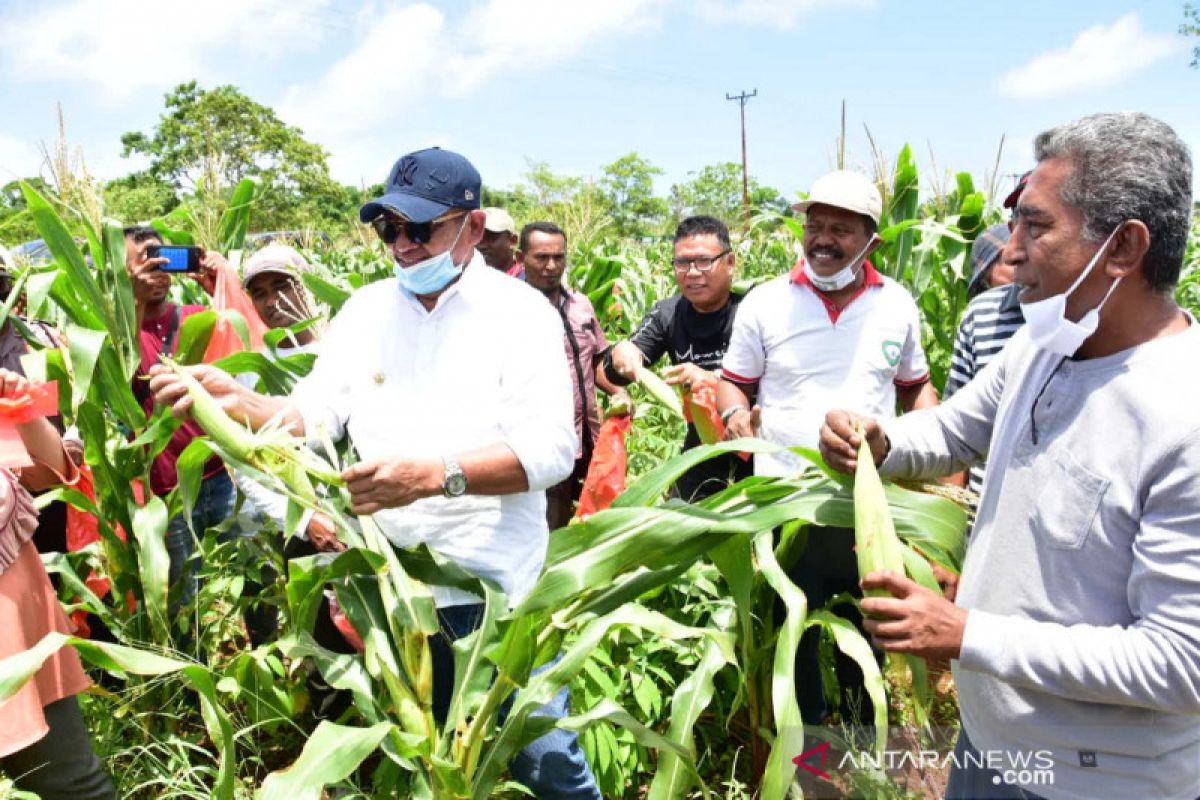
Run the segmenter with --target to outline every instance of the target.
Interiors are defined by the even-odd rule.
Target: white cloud
[[[43,155],[37,147],[25,141],[0,134],[0,185],[20,177],[38,176],[41,172],[44,161]]]
[[[1009,71],[999,80],[998,91],[1000,95],[1015,98],[1047,98],[1115,85],[1177,51],[1181,43],[1175,36],[1144,31],[1138,14],[1132,12],[1110,25],[1098,25],[1081,32],[1069,47],[1043,53],[1022,66]]]
[[[272,59],[317,45],[329,27],[341,27],[338,20],[320,15],[333,1],[327,0],[205,0],[201,3],[179,0],[68,0],[64,2],[40,4],[27,11],[6,13],[0,19],[0,51],[5,55],[7,78],[23,81],[82,81],[97,88],[107,99],[124,99],[143,87],[168,87],[182,81],[205,77],[219,67],[247,57]]]
[[[764,25],[786,30],[793,28],[803,18],[815,12],[837,7],[875,7],[875,0],[700,0],[694,4],[694,10],[703,18],[716,22],[730,22],[749,25]]]
[[[313,83],[297,83],[288,87],[278,105],[280,116],[332,151],[331,170],[342,181],[375,180],[385,167],[375,162],[383,126],[401,131],[411,116],[424,115],[420,103],[469,94],[516,71],[546,69],[575,57],[602,38],[625,34],[657,24],[659,15],[652,0],[610,0],[592,3],[566,3],[559,0],[488,0],[457,20],[450,20],[430,3],[381,7],[364,20],[360,37],[351,50]]]

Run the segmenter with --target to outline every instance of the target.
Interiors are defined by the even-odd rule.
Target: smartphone
[[[146,250],[146,258],[165,258],[169,262],[158,267],[163,271],[174,273],[192,273],[199,272],[202,248],[193,246],[158,245],[149,245]]]

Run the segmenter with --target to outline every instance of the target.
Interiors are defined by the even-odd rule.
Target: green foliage
[[[599,186],[606,196],[609,214],[613,221],[615,232],[620,236],[637,238],[652,234],[660,228],[667,211],[666,202],[654,194],[653,180],[655,176],[663,174],[662,170],[636,154],[632,152],[603,167]]]
[[[4,185],[0,190],[0,241],[15,244],[38,238],[36,223],[28,212],[24,194],[21,189],[21,184],[26,183],[45,195],[51,187],[42,179],[35,176],[24,180],[13,180]]]
[[[199,195],[207,205],[219,198],[228,199],[228,193],[245,178],[256,178],[265,187],[255,217],[266,230],[314,226],[346,227],[347,209],[358,197],[329,177],[327,151],[303,138],[302,130],[281,122],[273,110],[256,102],[231,85],[204,90],[194,81],[181,84],[165,96],[165,110],[152,133],[129,132],[121,136],[124,157],[137,153],[151,160],[145,175],[159,186],[171,185],[178,193]]]
[[[579,732],[606,796],[678,797],[720,786],[728,796],[778,798],[791,791],[790,758],[798,752],[795,681],[821,678],[794,674],[792,651],[801,631],[814,625],[865,665],[870,659],[860,636],[805,600],[786,575],[812,525],[847,525],[854,515],[847,483],[818,467],[788,479],[751,478],[694,507],[663,498],[670,484],[691,464],[729,449],[761,450],[772,446],[748,441],[678,453],[683,424],[652,403],[641,403],[630,439],[630,487],[613,509],[552,535],[546,566],[533,592],[514,610],[500,593],[423,550],[394,551],[367,519],[360,534],[348,526],[346,496],[336,485],[320,498],[289,496],[329,512],[352,547],[340,556],[284,561],[270,525],[254,541],[220,542],[218,530],[198,531],[204,588],[192,603],[171,616],[160,547],[165,520],[191,504],[209,449],[202,441],[184,453],[179,490],[141,506],[129,494],[178,424],[166,413],[142,413],[129,381],[138,357],[119,226],[94,228],[74,217],[63,220],[47,193],[28,185],[5,201],[35,222],[55,257],[52,268],[27,274],[22,291],[32,310],[62,321],[71,343],[67,351],[42,351],[43,370],[66,386],[63,414],[82,429],[96,480],[97,505],[68,488],[59,496],[98,513],[102,541],[81,553],[50,560],[67,600],[100,615],[128,650],[83,649],[85,657],[116,676],[117,693],[87,698],[88,717],[126,795],[160,797],[248,796],[252,791],[315,797],[326,786],[357,796],[507,796],[501,782],[510,756],[548,724],[531,712],[565,685],[571,687],[577,714],[559,725]],[[611,341],[626,337],[654,301],[675,292],[668,241],[635,238],[670,228],[651,214],[610,220],[612,197],[644,194],[655,168],[632,153],[617,162],[598,186],[531,163],[526,185],[485,195],[525,220],[542,215],[565,223],[571,236],[570,283],[591,296]],[[926,340],[936,376],[965,296],[968,243],[991,216],[969,176],[959,175],[949,191],[920,202],[915,161],[905,148],[886,180],[885,245],[875,263],[911,289],[927,316]],[[145,174],[111,187],[113,202],[126,210],[164,200],[159,226],[223,249],[238,248],[276,185],[272,175],[187,196],[173,208],[158,193],[168,179]],[[483,627],[460,643],[451,720],[439,727],[430,716],[426,639],[435,627],[429,582],[465,585],[489,601]],[[892,486],[886,490],[901,540],[950,569],[960,563],[965,514],[949,502]],[[317,239],[306,284],[319,302],[335,311],[353,290],[389,274],[393,266],[377,240],[346,237],[334,247]],[[803,227],[763,188],[764,211],[736,243],[740,280],[756,281],[781,274],[792,265]],[[365,655],[337,655],[318,646],[310,634],[327,585],[368,644]],[[260,354],[236,354],[223,366],[258,374],[262,387],[282,392],[311,365],[311,356],[271,362]],[[251,649],[240,627],[240,612],[254,602],[279,609],[282,629],[278,641]],[[740,179],[727,166],[714,167],[690,196],[740,210]],[[311,676],[352,694],[353,706],[337,720],[316,719]],[[197,315],[188,328],[188,352],[201,353],[214,316]],[[113,595],[136,604],[99,599],[80,579],[94,570],[113,582]],[[0,664],[0,686],[9,686],[29,669],[28,659]],[[286,475],[244,466],[251,477],[288,492]],[[1179,296],[1196,302],[1195,250]],[[175,653],[184,643],[209,655],[204,666]],[[269,584],[255,600],[241,597],[248,581]],[[498,707],[515,689],[519,694],[503,722]],[[269,582],[267,564],[283,577]]]
[[[724,162],[719,164],[706,166],[698,171],[689,172],[689,181],[672,185],[669,200],[674,217],[679,219],[689,215],[702,214],[714,216],[725,221],[730,225],[742,215],[742,165],[732,162]],[[788,202],[773,188],[762,185],[751,175],[748,180],[749,200],[752,213],[766,211],[784,213],[788,211]]]
[[[171,184],[146,173],[136,173],[108,182],[103,189],[103,198],[106,210],[112,217],[133,222],[143,222],[165,215],[178,205],[178,201],[175,189]]]
[[[1184,36],[1193,37],[1200,37],[1200,7],[1188,1],[1183,7],[1184,22],[1179,25],[1178,33]],[[1190,64],[1191,68],[1200,68],[1200,46],[1194,46],[1192,52],[1192,60]]]

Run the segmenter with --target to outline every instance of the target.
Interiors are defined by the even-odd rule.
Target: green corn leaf
[[[317,300],[329,306],[331,315],[335,315],[350,296],[351,292],[339,287],[319,276],[310,272],[302,274],[302,279],[305,285]]]
[[[201,363],[216,325],[219,314],[213,310],[206,310],[189,315],[180,325],[174,359],[181,364],[197,364]]]
[[[72,393],[72,410],[77,410],[79,404],[86,398],[91,387],[98,363],[105,346],[110,340],[106,332],[69,324],[66,330],[73,376]]]
[[[619,627],[633,627],[672,641],[687,639],[706,639],[716,643],[726,661],[734,661],[733,639],[728,633],[705,628],[685,626],[659,613],[634,604],[628,604],[611,613],[595,619],[583,626],[578,635],[562,652],[557,662],[530,678],[526,686],[516,695],[507,718],[495,738],[485,746],[473,778],[473,797],[486,797],[507,764],[523,746],[545,732],[552,723],[549,718],[536,715],[536,710],[548,702],[577,675],[610,630]]]
[[[165,543],[165,537],[168,521],[167,507],[160,498],[150,495],[145,505],[140,507],[134,506],[132,497],[128,498],[132,517],[134,534],[138,548],[138,560],[143,600],[157,641],[164,643],[169,640],[168,596],[169,558]]]
[[[669,740],[686,749],[688,756],[686,760],[673,749],[662,749],[658,767],[648,793],[648,800],[672,800],[683,797],[684,793],[694,785],[697,777],[695,770],[696,749],[693,738],[693,729],[700,716],[709,705],[713,697],[715,675],[728,663],[717,642],[705,642],[699,662],[690,674],[678,686],[672,698],[669,728],[666,735]],[[729,630],[736,619],[731,608],[722,608],[713,614],[709,625],[719,630]]]
[[[271,773],[266,779],[256,797],[260,800],[320,800],[325,786],[344,780],[373,752],[395,727],[390,723],[384,722],[365,728],[338,725],[323,720],[308,739],[299,757],[290,767]]]
[[[786,575],[775,559],[771,532],[767,531],[755,537],[754,548],[763,577],[784,603],[785,615],[775,646],[771,682],[771,693],[776,735],[770,751],[759,796],[764,800],[781,800],[789,793],[796,767],[790,760],[803,751],[804,739],[804,724],[796,697],[795,655],[808,618],[807,600],[804,594]],[[802,676],[802,679],[813,680],[818,676]]]
[[[874,652],[869,643],[849,620],[824,610],[818,610],[810,613],[806,626],[819,625],[831,634],[838,649],[856,662],[864,677],[864,686],[874,706],[876,739],[876,748],[881,751],[886,745],[888,708],[884,679]]]
[[[242,249],[249,227],[250,216],[253,205],[261,195],[261,184],[256,178],[248,177],[242,179],[235,188],[232,194],[229,205],[220,218],[217,231],[218,249],[226,253]]]

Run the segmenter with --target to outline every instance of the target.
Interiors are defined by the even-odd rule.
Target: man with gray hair
[[[1005,258],[1014,266],[1026,323],[987,370],[938,408],[883,422],[864,418],[866,439],[885,476],[911,478],[947,474],[987,457],[989,470],[955,605],[899,574],[886,571],[865,576],[863,589],[887,589],[891,595],[861,602],[876,643],[887,650],[954,659],[962,723],[948,798],[1195,798],[1200,792],[1200,485],[1200,380],[1189,366],[1200,352],[1200,326],[1173,301],[1192,216],[1192,163],[1187,147],[1169,125],[1141,113],[1097,114],[1043,133],[1035,140],[1036,167],[1018,202]],[[835,410],[827,415],[820,446],[831,466],[846,471],[855,468],[855,414]]]

